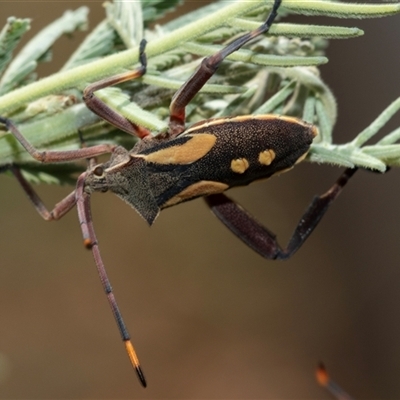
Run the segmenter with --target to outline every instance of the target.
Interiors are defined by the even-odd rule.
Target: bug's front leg
[[[300,220],[286,248],[282,249],[276,239],[276,236],[252,217],[246,210],[223,194],[215,194],[204,198],[214,214],[237,236],[250,247],[264,257],[268,259],[286,259],[292,256],[303,244],[318,224],[332,203],[338,196],[348,181],[358,169],[356,168],[348,168],[343,172],[335,183],[327,192],[320,196],[315,197]]]
[[[91,250],[93,255],[99,276],[113,314],[115,319],[128,356],[132,365],[135,369],[138,377],[143,387],[148,386],[145,378],[136,352],[131,341],[130,335],[124,321],[118,305],[101,256],[98,241],[95,232],[91,215],[90,200],[90,194],[85,192],[85,189],[87,173],[85,172],[79,176],[74,194],[77,207],[79,221],[83,236],[85,247]]]
[[[89,147],[82,148],[74,150],[70,150],[58,151],[54,150],[48,151],[40,151],[33,146],[21,133],[15,124],[9,118],[0,117],[0,123],[4,124],[8,130],[34,159],[40,162],[47,163],[52,163],[74,161],[81,159],[95,157],[104,154],[112,152],[116,146],[107,144],[101,144]]]
[[[33,188],[27,180],[23,176],[19,168],[15,165],[11,165],[6,168],[3,168],[11,171],[30,200],[34,206],[37,211],[44,220],[49,221],[58,220],[61,218],[74,207],[76,203],[75,194],[75,190],[73,191],[58,203],[54,207],[51,211],[48,210],[41,199]]]
[[[0,117],[0,123],[4,124],[8,130],[20,143],[33,158],[40,162],[49,163],[72,161],[86,158],[90,159],[97,156],[107,153],[112,153],[116,146],[107,144],[101,144],[89,147],[83,147],[79,149],[73,150],[58,151],[54,150],[48,151],[41,151],[35,148],[22,134],[14,123],[9,118]],[[66,197],[56,204],[53,210],[49,211],[28,181],[23,176],[17,165],[12,164],[3,167],[0,172],[4,170],[9,170],[11,171],[42,218],[48,221],[57,220],[63,217],[67,212],[73,208],[76,203],[75,196],[75,190]]]

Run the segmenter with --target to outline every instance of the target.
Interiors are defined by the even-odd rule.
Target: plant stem
[[[80,87],[109,75],[115,74],[117,69],[127,68],[138,62],[138,49],[137,47],[104,58],[88,64],[69,70],[57,73],[9,93],[0,98],[0,115],[14,110],[19,108],[25,104],[47,95],[54,93],[59,93],[65,90],[75,87]],[[201,35],[209,31],[231,19],[250,11],[265,4],[265,0],[253,0],[250,2],[244,2],[240,0],[224,7],[220,10],[214,13],[169,33],[162,37],[148,44],[146,48],[146,53],[149,58],[162,54],[174,48],[183,43]]]

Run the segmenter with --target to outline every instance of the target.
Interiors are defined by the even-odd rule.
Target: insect
[[[90,212],[90,197],[93,192],[111,191],[128,203],[151,225],[162,209],[199,197],[204,197],[211,210],[230,230],[250,247],[268,259],[284,259],[290,257],[300,248],[356,169],[347,169],[324,195],[315,198],[301,219],[287,247],[283,250],[277,242],[274,234],[260,224],[240,206],[228,198],[223,192],[232,187],[247,185],[254,181],[267,178],[291,169],[294,165],[304,159],[317,132],[317,127],[292,117],[271,115],[243,116],[206,120],[185,129],[185,108],[207,81],[211,78],[225,58],[259,35],[266,34],[277,15],[281,0],[275,0],[267,20],[256,29],[238,38],[219,51],[203,60],[196,71],[175,94],[170,105],[169,131],[153,137],[148,129],[139,126],[111,109],[94,94],[97,90],[129,80],[139,78],[145,74],[147,61],[145,51],[146,42],[142,41],[139,49],[140,65],[137,69],[98,81],[84,89],[83,98],[88,108],[118,128],[140,139],[130,151],[118,146],[103,144],[71,151],[39,151],[28,142],[10,119],[0,117],[0,120],[35,160],[46,163],[73,161],[86,158],[90,159],[88,169],[79,176],[75,190],[57,204],[51,212],[47,210],[38,196],[23,176],[17,165],[7,166],[17,179],[39,213],[46,220],[59,220],[76,205],[85,246],[92,251],[101,281],[127,352],[142,385],[146,387],[146,381],[110,284],[99,250]],[[110,160],[102,164],[96,164],[95,156],[110,152]]]

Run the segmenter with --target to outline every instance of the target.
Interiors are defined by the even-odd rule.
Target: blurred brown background
[[[359,172],[302,249],[288,262],[268,262],[240,242],[213,217],[200,199],[165,211],[150,230],[138,215],[118,199],[110,195],[93,195],[93,214],[103,256],[121,308],[139,354],[149,386],[145,391],[140,387],[126,357],[96,273],[91,254],[82,247],[80,230],[75,211],[58,223],[46,223],[37,215],[14,180],[2,175],[0,183],[0,398],[248,398],[329,398],[314,380],[314,369],[319,359],[324,361],[334,378],[356,398],[400,398],[400,316],[400,251],[399,170],[383,175]],[[322,68],[323,76],[336,95],[339,105],[339,118],[335,133],[335,142],[349,141],[400,94],[398,40],[400,33],[400,16],[364,21],[331,20],[332,24],[361,27],[366,35],[353,40],[332,41],[328,53],[331,62]],[[341,172],[338,168],[304,163],[288,175],[230,193],[278,234],[284,244],[313,195],[325,191]],[[67,8],[76,8],[85,2],[0,2],[2,22],[10,15],[33,18],[32,34],[57,17]],[[72,39],[62,38],[54,50],[54,59],[66,57],[84,36],[77,34]],[[50,207],[72,188],[40,187],[39,191]],[[91,28],[104,16],[100,1],[89,1]],[[61,62],[54,62],[41,70],[43,75],[59,69]],[[400,125],[398,115],[386,131]],[[321,23],[327,20],[316,17],[306,21]],[[202,3],[190,1],[189,7],[198,7]]]

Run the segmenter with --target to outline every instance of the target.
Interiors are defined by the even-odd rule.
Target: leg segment
[[[315,197],[303,216],[300,220],[286,248],[282,249],[278,243],[274,234],[255,220],[251,215],[240,206],[223,194],[210,195],[205,199],[214,214],[240,239],[265,258],[270,259],[286,259],[290,257],[299,249],[315,228],[331,204],[338,196],[348,181],[357,170],[348,168],[343,172],[335,183],[327,192],[320,196]]]
[[[29,142],[25,139],[16,126],[10,119],[0,117],[0,123],[3,123],[6,127],[34,159],[40,162],[47,163],[51,163],[73,161],[80,159],[95,157],[102,154],[111,153],[116,146],[105,144],[101,144],[86,148],[76,149],[78,150],[52,151],[39,151]]]
[[[12,172],[18,181],[39,214],[47,221],[57,220],[61,218],[69,211],[74,207],[76,203],[75,196],[75,191],[72,192],[66,197],[58,203],[55,206],[52,211],[48,211],[40,198],[29,183],[23,176],[19,168],[15,165],[11,165],[8,169]]]
[[[100,254],[99,248],[92,221],[90,207],[90,196],[84,192],[86,173],[83,173],[78,179],[75,195],[79,219],[83,236],[85,247],[92,250],[93,255],[101,282],[113,314],[118,326],[119,331],[132,365],[135,369],[142,385],[146,388],[147,384],[144,375],[140,366],[140,363],[130,339],[130,336],[124,322],[116,300]]]
[[[184,130],[185,124],[185,108],[188,104],[204,85],[214,74],[223,60],[228,56],[239,49],[249,41],[262,34],[267,33],[277,15],[278,9],[282,0],[275,0],[270,14],[265,22],[258,28],[240,37],[213,55],[204,59],[198,68],[194,73],[182,86],[175,94],[170,105],[170,132],[172,136],[176,136]]]
[[[110,108],[104,102],[94,95],[95,91],[133,79],[139,78],[145,74],[147,63],[145,52],[146,41],[142,40],[140,44],[140,51],[139,57],[141,64],[141,66],[135,70],[119,74],[96,82],[86,87],[83,93],[83,99],[89,109],[105,120],[123,131],[138,137],[141,139],[152,134],[146,128],[140,127],[134,123]]]

